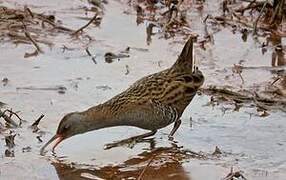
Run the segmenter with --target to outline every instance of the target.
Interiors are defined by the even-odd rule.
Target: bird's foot
[[[132,137],[118,141],[117,141],[113,143],[106,144],[104,147],[105,150],[120,146],[125,145],[129,145],[129,147],[133,147],[135,143],[141,142],[145,140],[144,138],[154,135],[157,131],[158,130],[155,130],[147,133]]]
[[[112,143],[105,144],[104,149],[105,150],[111,149],[112,148],[126,145],[131,148],[137,143],[136,139],[132,139],[130,138],[128,139],[123,140],[119,141],[116,141]]]

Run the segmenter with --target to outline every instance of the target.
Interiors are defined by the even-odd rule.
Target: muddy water
[[[118,179],[123,178],[136,179],[148,164],[144,172],[143,179],[188,179],[199,180],[203,179],[216,180],[226,176],[232,167],[236,170],[242,170],[248,179],[285,179],[286,171],[286,136],[285,113],[278,111],[269,111],[270,115],[266,117],[259,117],[255,108],[250,105],[245,106],[236,111],[234,105],[209,106],[210,97],[205,95],[197,96],[183,114],[181,127],[175,135],[175,141],[168,141],[167,136],[172,127],[161,129],[155,136],[141,143],[128,147],[119,147],[109,150],[103,150],[104,144],[144,132],[138,128],[120,127],[99,130],[71,138],[62,143],[58,148],[55,155],[49,152],[46,156],[39,156],[39,149],[43,144],[35,137],[40,134],[35,134],[27,127],[42,113],[46,115],[40,124],[42,139],[45,142],[54,134],[59,121],[64,114],[73,111],[80,111],[104,101],[122,91],[136,80],[148,74],[162,70],[172,65],[180,51],[184,41],[179,37],[167,40],[160,38],[160,34],[152,36],[152,42],[148,46],[146,40],[146,29],[148,22],[136,25],[136,12],[124,3],[116,1],[109,1],[105,6],[103,19],[99,28],[91,27],[85,31],[96,39],[88,45],[91,52],[95,54],[97,63],[96,65],[85,52],[86,41],[74,41],[66,35],[54,36],[55,45],[51,48],[41,45],[46,53],[26,59],[23,56],[25,52],[34,50],[32,46],[0,43],[0,78],[8,77],[9,81],[7,85],[0,88],[1,101],[7,104],[15,110],[21,110],[20,114],[26,121],[21,129],[16,129],[15,146],[12,157],[7,157],[4,136],[1,135],[0,152],[0,179]],[[196,48],[199,64],[206,77],[206,85],[228,85],[249,88],[269,80],[275,75],[270,71],[273,52],[269,49],[263,56],[258,42],[250,36],[244,43],[239,32],[233,33],[231,28],[225,28],[214,34],[214,44],[208,44],[206,51]],[[89,6],[85,1],[36,1],[32,0],[22,1],[12,1],[0,1],[1,5],[20,8],[26,5],[36,12],[44,12],[48,14],[53,14],[67,26],[76,29],[87,22],[78,18],[86,15],[82,7]],[[208,1],[203,9],[198,10],[194,4],[187,15],[191,23],[191,30],[203,36],[204,27],[201,22],[207,13],[217,14],[220,4],[216,1]],[[132,47],[128,58],[124,58],[109,64],[104,62],[104,54],[109,51],[118,53],[128,47]],[[240,60],[244,60],[244,66],[258,68],[250,68],[243,72],[245,82],[242,86],[239,76],[232,74],[232,64],[237,64]],[[52,90],[34,90],[16,89],[30,86],[43,88],[59,86],[67,87],[66,93],[62,94]],[[217,145],[223,153],[217,156],[211,155]],[[75,50],[62,52],[62,45],[64,45]],[[191,151],[200,152],[204,157],[194,156]],[[129,72],[126,76],[126,65],[128,65]],[[88,13],[88,17],[92,17],[92,13]],[[278,66],[283,70],[286,66]]]

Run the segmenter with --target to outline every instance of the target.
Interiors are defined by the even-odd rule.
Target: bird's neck
[[[105,128],[109,127],[116,126],[120,125],[120,122],[112,117],[108,109],[108,106],[99,105],[90,108],[82,113],[83,113],[85,117],[83,120],[84,126],[86,127],[87,131],[90,131]]]

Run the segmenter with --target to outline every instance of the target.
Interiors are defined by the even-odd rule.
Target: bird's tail
[[[192,36],[190,36],[190,37],[186,43],[180,55],[177,60],[173,66],[177,67],[191,70],[193,73],[194,68],[194,64],[193,49],[193,43],[196,37]]]

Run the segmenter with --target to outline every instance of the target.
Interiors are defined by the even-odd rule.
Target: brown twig
[[[35,51],[30,53],[26,52],[24,55],[24,58],[28,58],[33,56],[37,56],[39,54],[37,48]]]
[[[14,44],[17,40],[18,41],[22,43],[30,44],[30,40],[25,36],[12,31],[8,32],[7,34],[13,41],[14,39]],[[46,44],[48,46],[52,46],[53,44],[54,43],[44,40],[35,39],[36,42]]]
[[[31,8],[25,7],[24,10],[28,12],[31,17],[34,18],[34,14],[33,13],[30,9]]]
[[[23,27],[23,28],[25,35],[32,43],[36,48],[38,52],[43,53],[43,52],[37,43],[31,36],[29,32],[27,31],[26,26],[24,22],[25,21],[22,21]]]
[[[35,47],[36,47],[37,51],[42,53],[43,52],[37,43],[31,36],[29,32],[25,31],[25,36],[32,42]]]
[[[93,21],[95,21],[98,15],[99,14],[95,14],[93,18],[86,24],[74,32],[70,34],[73,36],[82,31],[84,30],[82,29],[84,29],[90,25]]]
[[[240,65],[234,64],[234,67],[232,69],[233,72],[238,74],[241,79],[242,83],[243,84],[244,84],[244,80],[241,73],[242,73],[242,66]]]
[[[47,23],[54,27],[54,28],[64,31],[70,32],[75,31],[71,29],[60,25],[58,25],[51,21],[45,17],[43,16],[39,16],[40,18],[43,22],[43,23]]]
[[[263,7],[264,3],[265,2],[256,2],[256,0],[252,0],[254,1],[250,1],[248,5],[246,7],[242,7],[234,11],[242,13],[243,14],[246,10],[260,8],[258,7]]]

